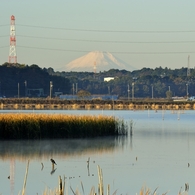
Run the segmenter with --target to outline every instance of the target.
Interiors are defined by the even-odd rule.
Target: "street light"
[[[73,97],[74,95],[74,89],[75,91],[74,86],[74,82],[73,85]]]
[[[129,99],[130,91],[129,87],[129,83],[128,86],[128,91],[127,89],[128,93],[128,101]]]
[[[132,84],[132,101],[134,98],[134,81]]]
[[[188,91],[188,82],[186,85],[186,89],[187,99],[189,94]]]
[[[110,86],[108,86],[108,95],[110,95]]]
[[[53,85],[51,80],[50,83],[50,100],[52,96],[52,89]]]
[[[27,97],[27,83],[26,79],[24,83],[25,85],[25,97]]]
[[[75,91],[77,95],[78,89],[78,83],[76,83],[76,91]]]
[[[19,86],[20,88],[19,84],[18,82],[18,99],[20,95],[19,92]]]

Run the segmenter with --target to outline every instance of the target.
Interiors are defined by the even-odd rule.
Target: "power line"
[[[17,26],[27,27],[34,28],[50,29],[57,30],[73,31],[88,32],[97,32],[114,33],[194,33],[195,31],[195,30],[184,30],[176,31],[172,30],[164,31],[151,30],[147,31],[145,30],[141,31],[135,30],[105,30],[99,29],[101,30],[97,29],[84,29],[70,28],[54,27],[43,26],[29,25],[21,24],[17,24]]]
[[[8,46],[0,46],[0,48],[8,48]]]
[[[17,45],[17,47],[31,49],[47,50],[61,51],[74,52],[88,52],[90,51],[80,50],[72,50],[64,49],[50,48],[36,47],[25,46]]]
[[[8,24],[0,24],[0,27],[9,26]]]
[[[110,43],[131,44],[171,44],[190,43],[195,43],[195,41],[116,41],[110,40],[112,41],[106,40],[99,40],[79,39],[58,38],[47,37],[35,36],[17,35],[17,37],[22,37],[40,39],[67,41],[86,42],[106,43]],[[110,30],[98,30],[80,29],[62,28],[37,26],[20,24],[17,24],[17,26],[31,27],[34,28],[50,29],[61,30],[80,31],[100,32],[127,33],[187,33],[185,32],[190,33],[195,32],[195,30],[181,31],[126,31],[122,30],[118,31]],[[158,52],[154,51],[148,52],[132,52],[118,51],[112,51],[112,53],[119,54],[142,54],[146,55],[155,54],[186,54],[195,53],[194,51],[186,52],[179,52],[175,51],[173,52],[169,51],[163,52]],[[54,48],[44,48],[40,47],[22,46],[16,46],[18,47],[30,49],[49,50],[57,51],[76,52],[81,52],[85,53],[91,51],[79,50],[60,49]],[[3,37],[9,37],[6,35],[1,35],[0,38]],[[1,48],[5,48],[8,46],[2,46]],[[0,25],[1,26],[7,26],[5,25]]]
[[[110,51],[111,53],[118,54],[147,54],[145,55],[153,54],[151,55],[156,54],[186,54],[195,53],[195,51],[186,51],[182,52],[176,51],[170,52],[172,51],[160,52],[129,52],[121,51],[123,52],[117,51]],[[25,46],[17,45],[17,47],[31,49],[47,50],[61,51],[72,52],[79,53],[77,52],[82,53],[87,53],[92,51],[82,50],[75,50],[63,49],[47,48],[39,47],[35,47]],[[105,53],[107,52],[102,52]]]
[[[74,31],[89,32],[97,32],[114,33],[194,33],[195,31],[195,30],[112,30],[96,29],[87,29],[71,28],[54,27],[49,26],[45,26],[31,25],[21,24],[17,24],[17,26],[33,28],[49,29],[58,30]],[[9,26],[8,24],[1,24],[0,27]]]
[[[31,38],[40,39],[55,40],[66,41],[83,42],[89,42],[106,43],[116,43],[116,44],[120,43],[127,44],[131,43],[135,44],[133,43],[140,44],[169,44],[174,43],[172,44],[188,43],[195,43],[195,41],[116,41],[110,40],[112,41],[102,40],[95,40],[79,39],[74,39],[58,38],[47,37],[31,36],[21,35],[17,35],[17,37],[22,37]],[[3,35],[2,37],[4,37]]]

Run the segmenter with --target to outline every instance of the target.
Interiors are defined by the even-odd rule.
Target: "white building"
[[[109,82],[110,80],[114,80],[114,77],[106,77],[105,76],[104,81]]]

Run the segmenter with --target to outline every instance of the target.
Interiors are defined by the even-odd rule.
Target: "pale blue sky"
[[[187,67],[187,63],[188,55],[190,55],[190,67],[195,67],[195,1],[193,0],[104,0],[57,0],[53,1],[45,0],[1,0],[0,13],[0,65],[8,60],[9,48],[10,16],[14,15],[16,19],[16,27],[17,51],[18,63],[30,64],[36,64],[42,67],[52,67],[56,70],[62,70],[63,66],[73,60],[86,54],[91,51],[105,51],[110,52],[114,55],[130,65],[140,69],[144,67],[155,68],[160,66],[174,69],[176,68]]]

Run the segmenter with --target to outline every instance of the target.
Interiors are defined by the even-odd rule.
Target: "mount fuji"
[[[111,69],[115,69],[124,70],[122,69],[133,71],[131,70],[135,70],[135,68],[129,65],[118,58],[112,55],[112,54],[108,52],[92,51],[94,52],[89,52],[89,53],[83,56],[72,61],[66,65],[65,66],[64,70],[66,71],[85,72],[94,72],[94,71],[98,72],[103,71],[107,71]]]

